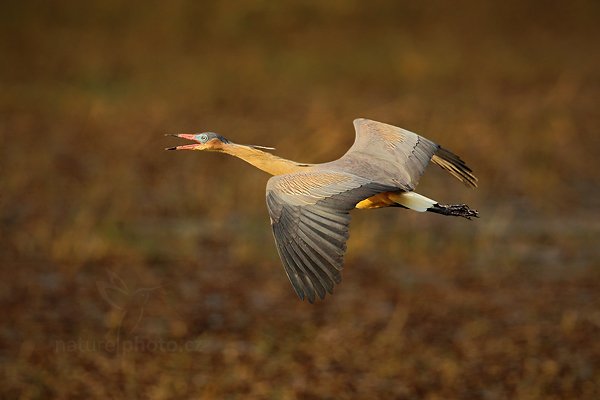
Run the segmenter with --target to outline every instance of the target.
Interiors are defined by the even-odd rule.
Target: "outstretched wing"
[[[349,167],[356,166],[362,170],[367,170],[369,175],[379,182],[390,185],[394,185],[404,190],[414,190],[427,165],[432,161],[447,171],[467,185],[474,186],[477,179],[473,176],[471,169],[457,156],[428,139],[410,131],[387,124],[366,119],[355,119],[354,123],[356,134],[355,143],[339,161]]]
[[[341,282],[341,272],[348,234],[350,212],[358,202],[379,192],[393,190],[393,188],[374,183],[368,179],[347,173],[324,170],[310,170],[310,171],[274,176],[268,181],[266,199],[277,249],[288,277],[298,296],[302,299],[307,298],[312,304],[317,296],[323,300],[327,292],[332,293],[334,285]]]

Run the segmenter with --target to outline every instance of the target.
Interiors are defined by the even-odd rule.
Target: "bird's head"
[[[215,151],[223,151],[223,147],[231,143],[229,140],[222,136],[212,132],[202,132],[204,133],[188,134],[168,134],[165,136],[175,136],[192,141],[195,143],[166,148],[166,150],[192,150]]]
[[[165,136],[174,136],[192,141],[195,143],[166,148],[165,150],[196,150],[207,151],[222,152],[227,151],[228,148],[234,146],[241,146],[258,149],[273,150],[275,148],[255,145],[241,145],[233,143],[226,138],[218,134],[211,132],[201,132],[203,133],[189,134],[168,134]]]

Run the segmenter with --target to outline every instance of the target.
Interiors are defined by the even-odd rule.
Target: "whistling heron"
[[[477,217],[479,213],[465,205],[444,205],[414,192],[419,179],[430,161],[436,164],[470,187],[476,187],[477,179],[470,168],[459,157],[435,143],[415,133],[390,125],[366,119],[355,119],[356,138],[351,148],[338,160],[321,164],[304,164],[281,158],[260,149],[275,150],[269,147],[236,144],[213,132],[173,135],[196,143],[169,148],[166,150],[202,150],[226,153],[239,158],[272,175],[266,186],[266,202],[278,251],[287,275],[297,294],[302,300],[306,297],[312,304],[317,296],[323,299],[328,291],[332,295],[334,285],[340,283],[343,258],[349,233],[350,211],[355,208],[366,209],[393,206],[468,218]]]

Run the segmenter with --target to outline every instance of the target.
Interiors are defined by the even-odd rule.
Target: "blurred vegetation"
[[[349,398],[505,399],[600,398],[600,176],[597,152],[600,147],[600,54],[598,50],[600,2],[530,2],[252,1],[209,2],[73,1],[8,2],[0,15],[0,301],[5,322],[0,329],[0,386],[3,398],[274,398]],[[264,200],[265,175],[235,159],[213,154],[163,152],[175,142],[162,133],[214,130],[236,142],[276,146],[280,156],[306,162],[324,162],[341,156],[353,141],[352,119],[366,117],[417,131],[460,154],[480,176],[480,189],[471,192],[434,167],[423,178],[419,192],[446,203],[464,202],[480,210],[482,218],[473,222],[394,209],[355,213],[343,281],[333,297],[315,305],[299,302],[286,279],[272,242]]]

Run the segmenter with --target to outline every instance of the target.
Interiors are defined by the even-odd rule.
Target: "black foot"
[[[428,211],[444,215],[457,216],[466,218],[470,220],[472,217],[479,218],[478,211],[470,209],[466,204],[454,205],[448,205],[436,204],[427,210]]]

